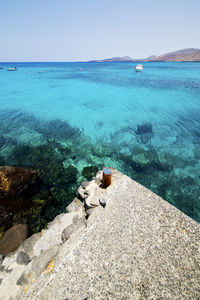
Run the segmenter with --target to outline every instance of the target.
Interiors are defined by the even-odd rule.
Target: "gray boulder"
[[[16,285],[20,285],[21,286],[25,284],[27,284],[27,282],[28,282],[26,277],[24,272],[18,279],[16,283]]]
[[[17,264],[26,265],[32,260],[30,258],[24,251],[20,251],[17,256],[16,260]]]

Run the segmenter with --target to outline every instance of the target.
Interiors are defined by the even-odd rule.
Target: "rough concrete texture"
[[[129,299],[133,300],[142,299],[200,299],[200,225],[150,191],[121,173],[113,170],[112,185],[103,191],[103,196],[106,202],[106,206],[100,210],[98,216],[91,225],[87,227],[79,239],[66,252],[67,243],[62,246],[59,263],[51,274],[41,278],[35,283],[28,287],[28,291],[17,299],[58,300],[65,299],[72,300]],[[94,199],[93,203],[97,203],[97,199]],[[94,215],[92,213],[89,219]]]

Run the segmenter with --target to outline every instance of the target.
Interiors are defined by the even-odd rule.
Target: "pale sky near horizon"
[[[107,58],[115,56],[129,56],[133,58],[144,58],[150,55],[159,55],[176,50],[187,48],[200,48],[200,0],[97,0],[0,0],[0,61],[81,61]]]

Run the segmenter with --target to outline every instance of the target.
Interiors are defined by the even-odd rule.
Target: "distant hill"
[[[122,57],[114,57],[106,59],[100,60],[94,60],[94,62],[118,62],[123,61],[125,62],[132,61],[134,60],[130,57],[128,56],[124,56]]]
[[[128,56],[118,57],[114,57],[106,59],[100,60],[93,60],[93,62],[119,62],[146,61],[200,61],[200,49],[190,48],[186,48],[188,49],[184,49],[172,52],[158,56],[152,55],[146,58],[140,59],[134,59]]]
[[[153,59],[151,58],[148,60],[165,61],[200,61],[200,49],[190,48],[186,49],[184,49],[172,52],[155,57]]]

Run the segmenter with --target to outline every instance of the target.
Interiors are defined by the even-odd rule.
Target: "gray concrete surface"
[[[142,299],[200,299],[200,225],[150,191],[128,177],[117,172],[113,171],[114,173],[112,185],[105,190],[103,196],[106,201],[106,207],[101,209],[97,217],[68,252],[64,253],[57,267],[51,274],[45,275],[29,288],[27,292],[18,299],[57,300],[85,300],[129,299],[133,300]]]

